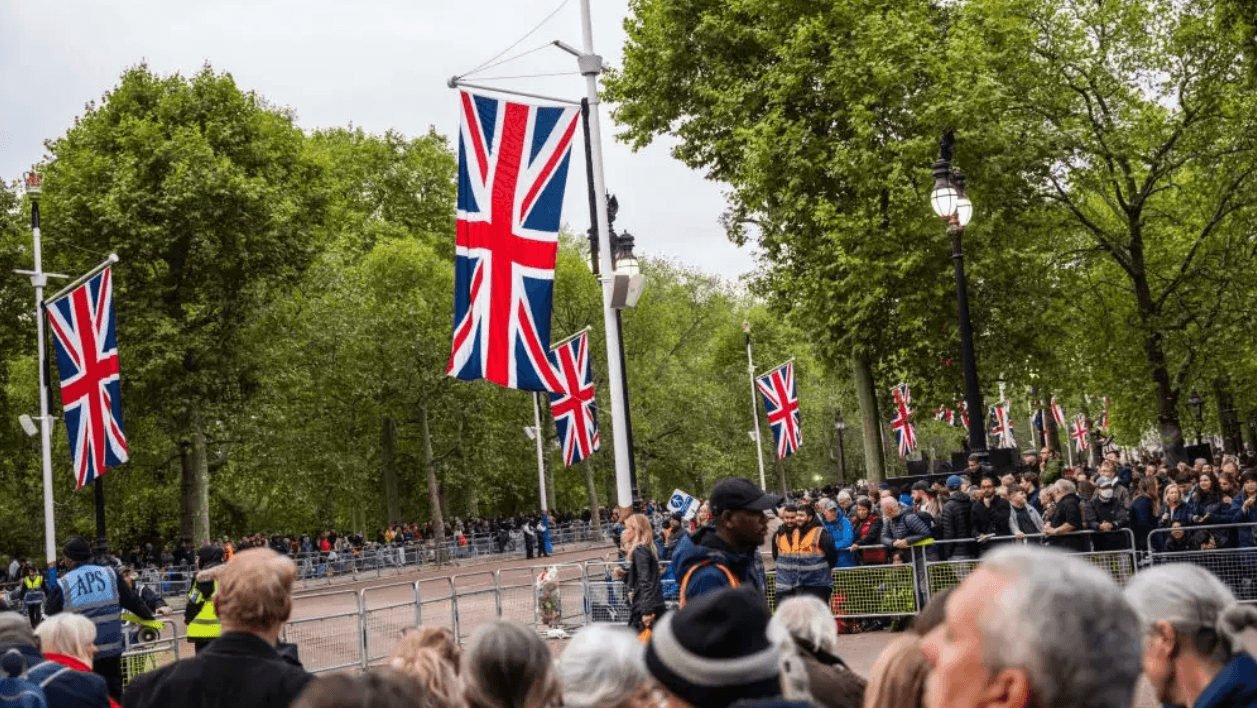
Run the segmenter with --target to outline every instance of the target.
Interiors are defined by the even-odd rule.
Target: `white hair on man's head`
[[[845,500],[848,501],[852,501],[852,496],[850,492],[844,489],[838,492],[836,499],[839,501]]]
[[[42,651],[69,655],[90,664],[92,660],[91,649],[98,633],[93,622],[82,615],[68,612],[62,612],[45,618],[35,630],[35,634],[40,638]]]
[[[983,635],[984,662],[990,671],[1016,667],[1026,671],[1038,708],[1130,708],[1136,682],[1142,671],[1142,636],[1135,613],[1112,578],[1090,562],[1053,550],[1022,546],[1005,546],[985,556],[979,568],[1010,580],[1010,585],[989,605],[980,623]]]
[[[1214,575],[1200,566],[1176,563],[1152,568],[1135,576],[1127,585],[1125,595],[1138,615],[1144,630],[1159,622],[1169,623],[1183,640],[1183,644],[1199,656],[1220,666],[1225,665],[1234,654],[1244,650],[1255,651],[1257,647],[1245,646],[1257,640],[1257,607],[1239,605],[1231,591]]]
[[[565,708],[593,708],[622,705],[650,678],[644,659],[645,648],[634,633],[626,627],[594,624],[579,632],[569,644],[558,663],[558,672]]]
[[[834,654],[837,650],[838,633],[832,610],[825,602],[814,596],[808,595],[797,595],[784,601],[777,607],[775,618],[783,624],[795,641]]]
[[[1057,480],[1054,486],[1057,491],[1064,495],[1073,494],[1077,492],[1077,486],[1073,481],[1064,478]]]
[[[882,510],[888,516],[896,514],[899,510],[900,504],[895,498],[887,496],[880,499],[879,503]]]

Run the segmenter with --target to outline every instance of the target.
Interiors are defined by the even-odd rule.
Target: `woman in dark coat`
[[[630,602],[629,626],[640,633],[650,628],[666,609],[660,581],[659,564],[656,554],[651,525],[644,515],[634,514],[626,519],[621,537],[621,547],[624,551],[627,568],[625,582]]]
[[[886,550],[881,541],[883,522],[878,514],[873,513],[871,501],[867,498],[862,497],[857,501],[856,510],[856,517],[853,523],[856,540],[851,549],[858,552],[861,564],[865,565],[882,563],[886,563]]]

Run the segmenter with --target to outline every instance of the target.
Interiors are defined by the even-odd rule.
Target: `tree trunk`
[[[885,475],[885,463],[880,432],[880,413],[870,363],[866,354],[858,353],[852,356],[853,379],[859,404],[863,425],[865,464],[868,483],[875,485],[881,482]]]
[[[1061,445],[1060,434],[1061,432],[1056,422],[1055,418],[1051,405],[1051,396],[1043,398],[1047,403],[1044,412],[1045,431],[1043,445],[1060,455],[1065,451]]]
[[[553,514],[557,510],[556,501],[555,478],[554,470],[556,465],[552,463],[546,465],[545,471],[546,479],[546,496],[549,511]]]
[[[640,448],[641,464],[638,469],[638,491],[640,499],[644,501],[651,498],[650,491],[651,487],[649,473],[650,453],[648,449]]]
[[[786,460],[782,459],[775,462],[779,477],[779,482],[782,495],[788,495],[790,491],[790,485],[789,476],[787,468]]]
[[[432,518],[433,538],[438,563],[444,562],[446,555],[444,525],[444,518],[436,475],[434,457],[429,423],[427,406],[424,404],[419,406],[423,439],[424,465],[427,481]]]
[[[591,456],[579,463],[583,469],[586,485],[587,498],[591,516],[591,527],[596,535],[600,528],[599,517],[600,512],[594,479],[594,471]]]
[[[192,463],[191,444],[188,440],[180,443],[181,482],[180,489],[180,539],[190,548],[200,548],[193,545],[194,535],[194,516],[196,512],[195,479],[195,471]]]
[[[192,429],[192,453],[194,509],[193,518],[193,547],[197,548],[210,542],[211,534],[209,519],[209,505],[208,454],[200,408],[195,406],[190,411],[189,419]]]
[[[396,438],[396,427],[394,419],[389,416],[384,416],[382,420],[382,479],[386,504],[386,510],[387,522],[389,526],[400,523],[401,517],[398,480],[395,460]]]
[[[1239,421],[1229,383],[1225,377],[1217,377],[1214,382],[1215,397],[1219,413],[1219,421],[1223,440],[1224,454],[1238,454],[1242,448],[1242,427]]]

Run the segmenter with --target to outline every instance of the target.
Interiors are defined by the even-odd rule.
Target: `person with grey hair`
[[[1053,486],[1057,502],[1052,515],[1043,526],[1043,533],[1050,536],[1062,536],[1066,534],[1074,534],[1087,528],[1082,499],[1078,495],[1075,483],[1067,479],[1060,479]],[[1088,548],[1087,537],[1080,535],[1075,535],[1068,538],[1061,538],[1052,544],[1073,552],[1086,552]]]
[[[1136,614],[1112,578],[1089,562],[1048,549],[1023,546],[1004,546],[988,554],[976,570],[957,587],[946,602],[944,625],[929,633],[922,647],[932,668],[927,686],[927,704],[933,708],[1130,708],[1140,671],[1139,630]]]
[[[106,679],[91,672],[90,666],[83,665],[77,670],[48,659],[40,652],[39,641],[26,616],[13,612],[1,612],[0,617],[0,657],[12,651],[20,654],[27,668],[27,677],[30,682],[41,687],[47,700],[48,708],[69,708],[83,706],[95,708],[108,708],[110,704]]]
[[[564,708],[652,708],[652,679],[645,666],[643,644],[632,631],[623,627],[594,624],[577,634],[562,654],[557,666],[562,692]]]
[[[839,491],[836,497],[836,504],[841,510],[842,514],[850,519],[855,513],[853,508],[854,502],[850,492],[844,489]]]
[[[863,703],[867,681],[850,669],[837,653],[838,632],[831,610],[824,602],[813,596],[800,595],[787,599],[778,607],[775,617],[788,631],[798,651],[807,674],[810,691],[817,705],[823,708],[860,708]]]
[[[1138,615],[1143,638],[1142,669],[1161,703],[1203,708],[1257,707],[1257,607],[1238,604],[1230,590],[1210,572],[1196,565],[1175,563],[1156,567],[1137,575],[1129,581],[1124,594]]]

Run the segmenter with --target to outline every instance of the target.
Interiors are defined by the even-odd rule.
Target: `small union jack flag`
[[[1079,453],[1086,453],[1088,446],[1088,436],[1089,432],[1085,415],[1081,414],[1076,417],[1071,436]]]
[[[996,440],[996,448],[1015,448],[1017,444],[1015,438],[1013,422],[1008,414],[1008,403],[990,407],[991,422],[992,420],[991,434]]]
[[[756,385],[763,398],[769,423],[775,439],[778,459],[783,459],[795,452],[802,442],[797,390],[792,361],[757,378]]]
[[[909,454],[917,449],[917,442],[915,428],[911,422],[912,415],[910,390],[907,384],[901,384],[891,389],[895,415],[891,422],[891,428],[896,437],[901,458],[906,458]]]
[[[1063,428],[1066,426],[1066,417],[1063,408],[1059,405],[1054,397],[1051,400],[1051,408],[1053,417],[1058,427]]]
[[[551,362],[564,385],[562,392],[550,393],[551,410],[562,447],[565,466],[569,467],[601,449],[596,415],[595,392],[592,377],[587,332],[582,333],[552,350],[550,354]]]
[[[966,400],[963,399],[958,401],[957,410],[957,417],[962,427],[967,430],[969,426],[968,406]]]
[[[578,116],[577,109],[525,105],[461,92],[453,345],[446,373],[466,381],[484,378],[504,387],[536,391],[560,391],[563,387],[548,360],[554,278],[561,210],[571,147]]]
[[[124,432],[120,396],[120,377],[112,296],[111,268],[105,269],[69,294],[48,305],[49,323],[53,329],[64,416],[76,478],[76,488],[80,488],[128,460],[128,447]]]
[[[950,420],[952,416],[951,410],[944,405],[941,404],[936,410],[934,414],[934,419],[940,421],[947,421],[950,425]]]

